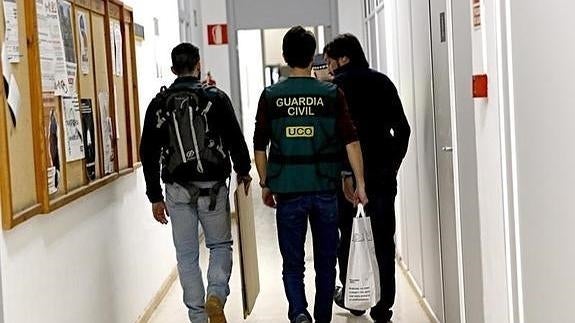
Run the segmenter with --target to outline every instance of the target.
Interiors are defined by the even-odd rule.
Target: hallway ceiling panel
[[[335,1],[329,0],[292,0],[288,1],[282,0],[234,0],[234,7],[237,29],[261,29],[290,27],[294,25],[310,26],[323,25],[331,25],[332,21],[331,16],[332,11]]]

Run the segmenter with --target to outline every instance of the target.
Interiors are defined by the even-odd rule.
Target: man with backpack
[[[283,261],[283,279],[285,292],[289,303],[288,317],[292,323],[312,323],[311,315],[308,311],[304,285],[306,232],[309,219],[313,239],[316,295],[314,313],[315,323],[331,323],[332,311],[332,299],[335,287],[337,246],[338,240],[336,192],[340,186],[341,155],[346,151],[358,183],[354,196],[355,202],[367,203],[363,182],[363,170],[361,151],[356,132],[349,115],[343,93],[334,84],[320,81],[311,76],[312,62],[316,48],[314,35],[299,26],[290,29],[283,38],[283,56],[290,68],[290,77],[266,88],[261,95],[257,113],[254,137],[255,159],[262,189],[262,198],[265,205],[277,208],[276,215],[279,245]],[[269,146],[269,158],[266,151]]]
[[[192,44],[182,43],[174,48],[171,54],[173,71],[178,77],[169,88],[164,88],[151,102],[146,113],[140,148],[140,153],[146,184],[146,193],[152,205],[154,219],[163,224],[168,224],[167,216],[171,217],[173,238],[176,251],[180,281],[184,292],[184,302],[188,309],[189,320],[193,323],[215,323],[225,323],[224,306],[229,292],[229,282],[232,266],[232,246],[231,223],[228,195],[229,188],[226,182],[231,173],[231,158],[237,177],[238,184],[245,183],[246,192],[251,180],[250,174],[251,162],[246,143],[229,98],[225,93],[213,86],[201,86],[199,49]],[[202,226],[206,245],[210,250],[207,291],[205,292],[199,261],[198,223]],[[160,182],[160,176],[165,183],[166,195],[165,203]]]

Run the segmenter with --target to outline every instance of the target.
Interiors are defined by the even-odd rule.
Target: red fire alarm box
[[[228,44],[227,24],[216,24],[214,25],[209,25],[207,26],[208,38],[208,44],[211,45],[219,45]]]
[[[481,74],[479,75],[474,75],[473,78],[473,97],[476,98],[487,98],[488,96],[488,78],[486,74]]]

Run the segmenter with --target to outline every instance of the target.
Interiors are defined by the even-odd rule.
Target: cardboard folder
[[[251,313],[260,290],[257,250],[254,216],[251,188],[251,186],[246,196],[245,192],[244,185],[240,184],[234,193],[236,210],[238,217],[238,233],[242,290],[242,299],[243,303],[244,319]]]

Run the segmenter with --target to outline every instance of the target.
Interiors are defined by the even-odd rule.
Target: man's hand
[[[248,195],[249,191],[250,184],[252,180],[252,177],[248,174],[246,175],[237,175],[237,182],[238,186],[242,183],[244,184],[244,188],[246,196]]]
[[[265,205],[269,207],[274,208],[276,207],[276,203],[273,195],[271,191],[268,187],[264,187],[263,189],[262,187],[262,200]]]
[[[152,204],[153,215],[156,220],[157,221],[162,224],[168,224],[167,216],[169,216],[166,209],[165,204],[162,200],[161,202],[157,202]]]
[[[354,186],[353,177],[351,176],[346,176],[342,178],[342,189],[345,197],[350,203],[354,203]]]
[[[357,185],[357,187],[354,194],[354,206],[356,206],[360,203],[364,205],[364,206],[367,205],[368,201],[368,199],[365,190],[365,185]]]

